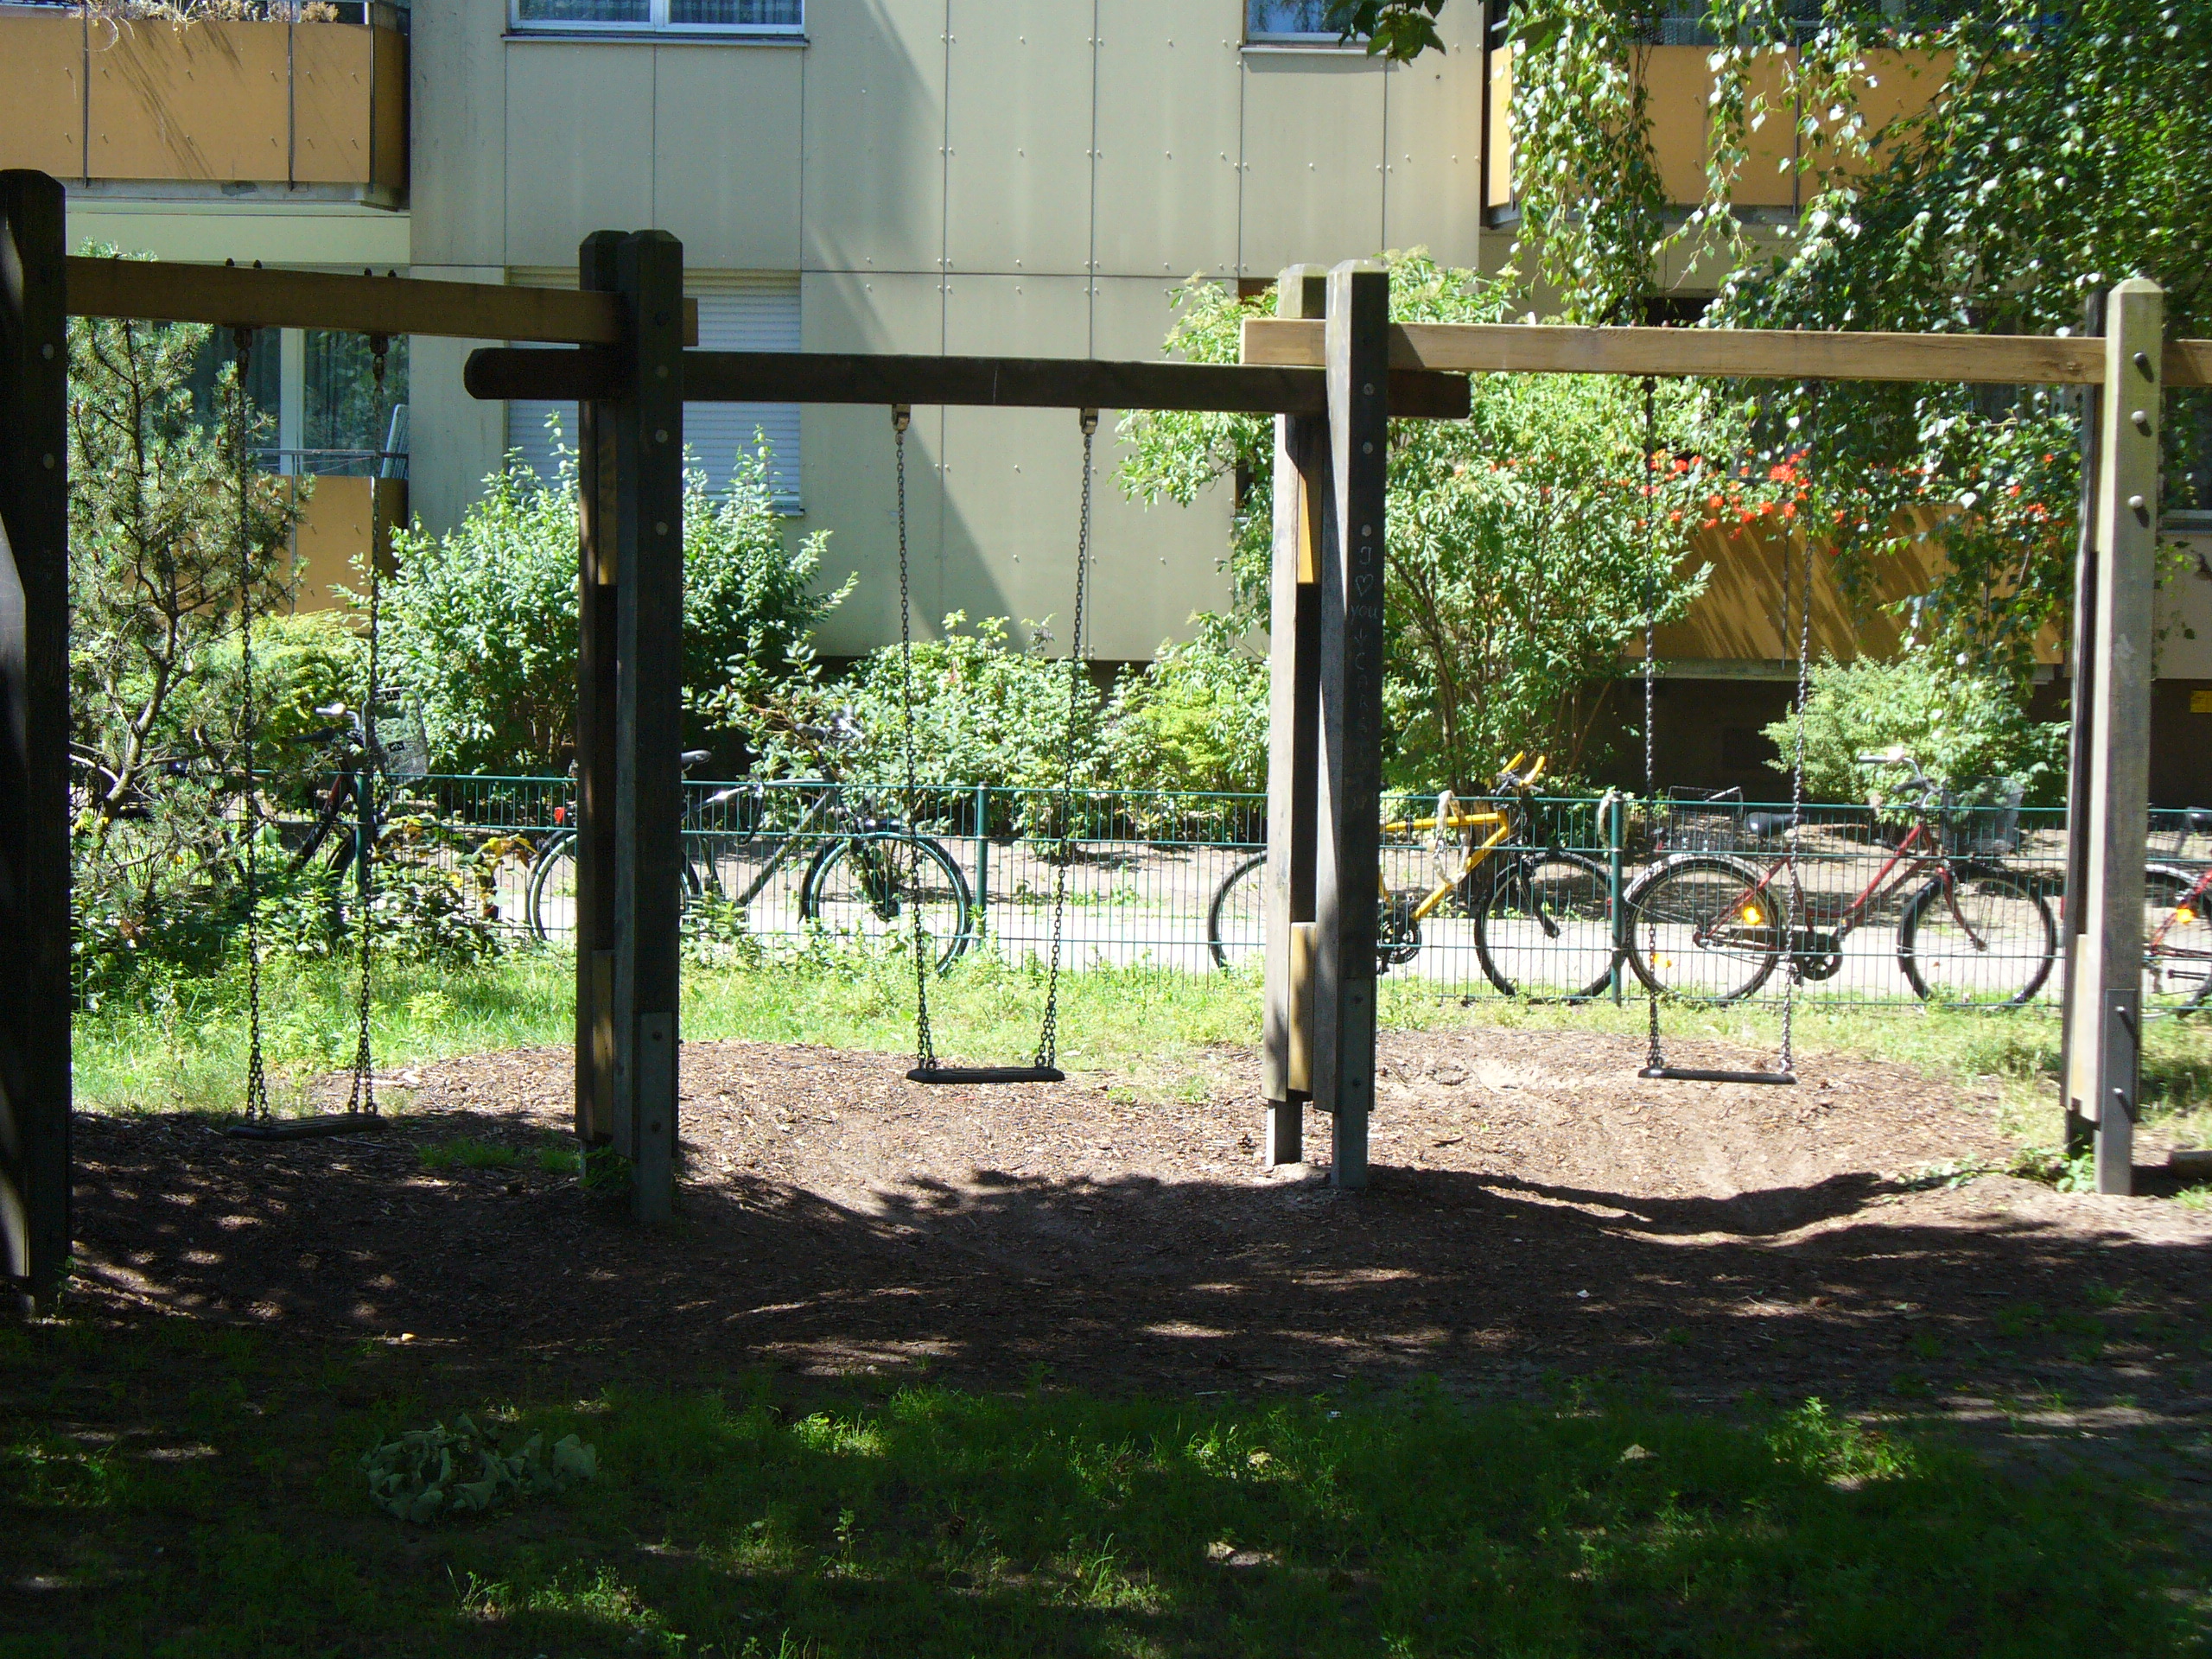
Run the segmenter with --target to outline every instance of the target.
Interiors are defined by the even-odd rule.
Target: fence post
[[[1616,791],[1607,791],[1605,831],[1607,838],[1609,887],[1609,912],[1611,922],[1613,953],[1609,976],[1611,997],[1616,1007],[1623,1001],[1623,960],[1628,938],[1623,890],[1624,822],[1624,799]]]
[[[976,938],[978,943],[987,935],[989,866],[988,806],[988,785],[979,783],[974,789],[976,879],[974,894]]]

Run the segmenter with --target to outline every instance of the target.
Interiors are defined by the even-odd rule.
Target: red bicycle
[[[2145,958],[2142,1002],[2145,1015],[2184,1014],[2202,1009],[2212,994],[2212,864],[2198,871],[2178,864],[2152,864],[2145,870]],[[2212,836],[2212,810],[2190,809],[2177,816],[2182,836]]]
[[[2057,924],[2040,884],[1997,861],[2017,848],[2019,791],[2011,787],[1981,805],[1948,794],[1900,750],[1859,755],[1861,765],[1909,769],[1898,801],[1914,817],[1873,876],[1856,894],[1806,884],[1796,842],[1799,826],[1785,813],[1746,815],[1745,829],[1756,839],[1778,839],[1783,849],[1761,866],[1738,855],[1686,852],[1662,858],[1626,893],[1630,959],[1637,975],[1656,992],[1688,1000],[1725,1003],[1753,995],[1786,959],[1789,972],[1800,982],[1831,979],[1842,968],[1842,942],[1900,893],[1897,957],[1906,980],[1920,999],[1948,1006],[2010,1007],[2030,1002],[2048,979],[2057,954]]]

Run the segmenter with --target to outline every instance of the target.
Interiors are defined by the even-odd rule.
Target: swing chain
[[[1079,416],[1083,438],[1082,480],[1075,590],[1069,654],[1068,719],[1064,756],[1062,803],[1068,817],[1056,874],[1046,995],[1035,1064],[1039,1068],[1053,1067],[1057,1059],[1057,997],[1063,950],[1063,931],[1068,877],[1076,844],[1074,788],[1078,725],[1084,687],[1088,679],[1084,639],[1088,559],[1091,530],[1095,436],[1100,419],[1096,409],[1084,409]]]
[[[346,1112],[377,1116],[372,1032],[372,978],[374,892],[374,842],[378,833],[378,784],[382,764],[375,723],[378,690],[380,622],[380,566],[376,543],[377,469],[373,462],[371,474],[371,539],[368,552],[367,687],[360,711],[362,752],[355,775],[357,830],[355,854],[358,910],[356,923],[359,958],[358,1036]],[[381,334],[369,336],[372,378],[371,432],[372,441],[379,448],[390,338]]]
[[[896,505],[900,619],[900,652],[906,806],[909,831],[917,837],[911,856],[915,877],[919,875],[918,831],[912,828],[918,817],[918,771],[914,728],[914,694],[912,658],[911,601],[907,524],[906,435],[911,422],[911,408],[901,404],[892,410],[896,468]],[[933,1071],[937,1065],[927,995],[927,948],[920,906],[910,890],[908,899],[917,1001],[917,1066]]]
[[[249,436],[245,386],[251,358],[251,331],[238,327],[232,330],[234,368],[232,431],[238,516],[237,535],[241,642],[241,716],[244,772],[242,805],[247,970],[249,1048],[245,1096],[245,1116],[251,1122],[270,1117],[263,1042],[258,927],[257,745],[258,719],[253,683],[252,600],[253,574],[250,515]]]
[[[1643,699],[1643,756],[1646,812],[1656,816],[1655,711],[1656,512],[1656,469],[1657,428],[1656,378],[1646,376],[1643,381],[1645,500],[1643,514],[1646,531],[1645,608],[1642,671]],[[1648,1033],[1646,1070],[1656,1071],[1664,1067],[1656,981],[1657,931],[1656,914],[1646,915],[1647,962],[1652,970],[1647,977]]]

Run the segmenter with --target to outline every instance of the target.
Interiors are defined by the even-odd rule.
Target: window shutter
[[[771,445],[770,486],[774,505],[786,513],[801,511],[800,409],[798,404],[687,403],[683,441],[697,465],[706,471],[713,493],[726,493],[739,455],[754,449],[756,429]],[[691,273],[686,286],[699,303],[701,349],[794,352],[800,349],[798,281],[796,273]],[[550,480],[556,474],[556,435],[547,429],[548,416],[558,416],[560,445],[575,448],[577,421],[575,404],[517,400],[508,404],[506,443],[524,467]]]

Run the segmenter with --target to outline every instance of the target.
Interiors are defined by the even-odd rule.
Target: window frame
[[[1301,50],[1365,50],[1363,41],[1358,36],[1347,40],[1333,30],[1314,32],[1277,30],[1262,33],[1255,30],[1251,18],[1255,0],[1243,0],[1243,45],[1248,48],[1278,48]]]
[[[804,42],[806,0],[798,0],[799,21],[790,24],[754,24],[678,23],[669,21],[672,0],[646,0],[647,14],[645,19],[612,22],[525,20],[522,16],[524,0],[508,0],[508,34],[521,37],[655,37],[699,38],[779,44]]]

